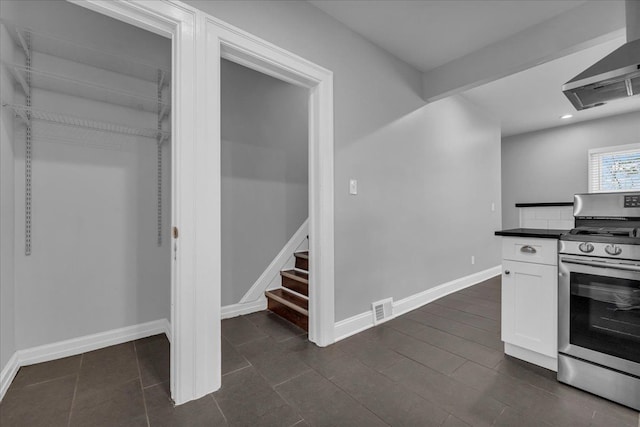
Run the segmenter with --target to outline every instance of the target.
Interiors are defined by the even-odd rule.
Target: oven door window
[[[628,360],[640,363],[640,281],[614,277],[608,277],[572,272],[570,276],[570,343],[582,347]]]

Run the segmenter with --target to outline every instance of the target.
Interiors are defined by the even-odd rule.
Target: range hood
[[[599,106],[616,99],[640,95],[640,0],[626,0],[626,25],[627,43],[614,51],[584,71],[562,86],[563,92],[577,110],[581,110]]]

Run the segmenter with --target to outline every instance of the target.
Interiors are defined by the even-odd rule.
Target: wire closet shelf
[[[24,123],[26,129],[25,138],[26,149],[25,164],[25,254],[30,256],[31,250],[32,121],[36,121],[95,131],[154,139],[157,143],[157,245],[161,247],[163,230],[162,209],[162,144],[170,139],[171,86],[171,73],[165,69],[141,62],[135,59],[39,32],[4,19],[0,19],[0,27],[4,27],[16,48],[14,57],[24,56],[25,65],[2,59],[1,65],[13,79],[15,86],[21,89],[25,97],[25,104],[1,100],[2,107],[11,109],[16,117]],[[33,107],[32,92],[34,88],[78,98],[86,99],[146,112],[156,115],[156,128],[146,128],[66,114]],[[68,64],[76,64],[83,70],[91,70],[94,78],[96,74],[121,76],[129,82],[129,89],[109,86],[110,80],[89,81],[69,75],[54,72],[33,66],[34,55],[46,63],[52,60]],[[71,74],[86,76],[82,71]]]
[[[170,104],[159,100],[156,96],[151,97],[129,91],[120,90],[74,78],[34,68],[6,62],[1,62],[10,72],[25,94],[30,86],[26,83],[30,80],[32,88],[40,88],[45,90],[98,101],[153,113],[158,113],[160,120],[164,120],[170,112]],[[157,90],[162,91],[165,87],[161,87]]]
[[[130,127],[114,123],[90,120],[84,118],[35,109],[24,105],[2,103],[3,107],[7,107],[13,110],[17,118],[20,118],[24,123],[28,123],[29,117],[33,120],[37,120],[54,124],[59,124],[67,126],[78,127],[98,131],[122,134],[133,136],[138,136],[156,139],[160,143],[167,141],[170,137],[170,132],[155,129]]]

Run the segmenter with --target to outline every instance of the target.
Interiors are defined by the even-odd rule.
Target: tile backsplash
[[[519,207],[519,223],[521,228],[556,229],[570,230],[574,227],[573,206],[553,206],[551,207],[539,206],[533,207]]]

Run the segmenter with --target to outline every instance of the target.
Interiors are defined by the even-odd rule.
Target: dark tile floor
[[[268,312],[264,312],[222,321],[223,376],[221,390],[196,401],[174,408],[168,396],[169,345],[164,336],[152,337],[60,360],[22,368],[0,406],[0,426],[7,426],[295,426],[315,425],[326,426],[574,426],[640,427],[637,412],[556,382],[554,373],[503,355],[500,339],[500,279],[493,279],[452,295],[326,348],[319,348],[307,341],[304,332]]]

